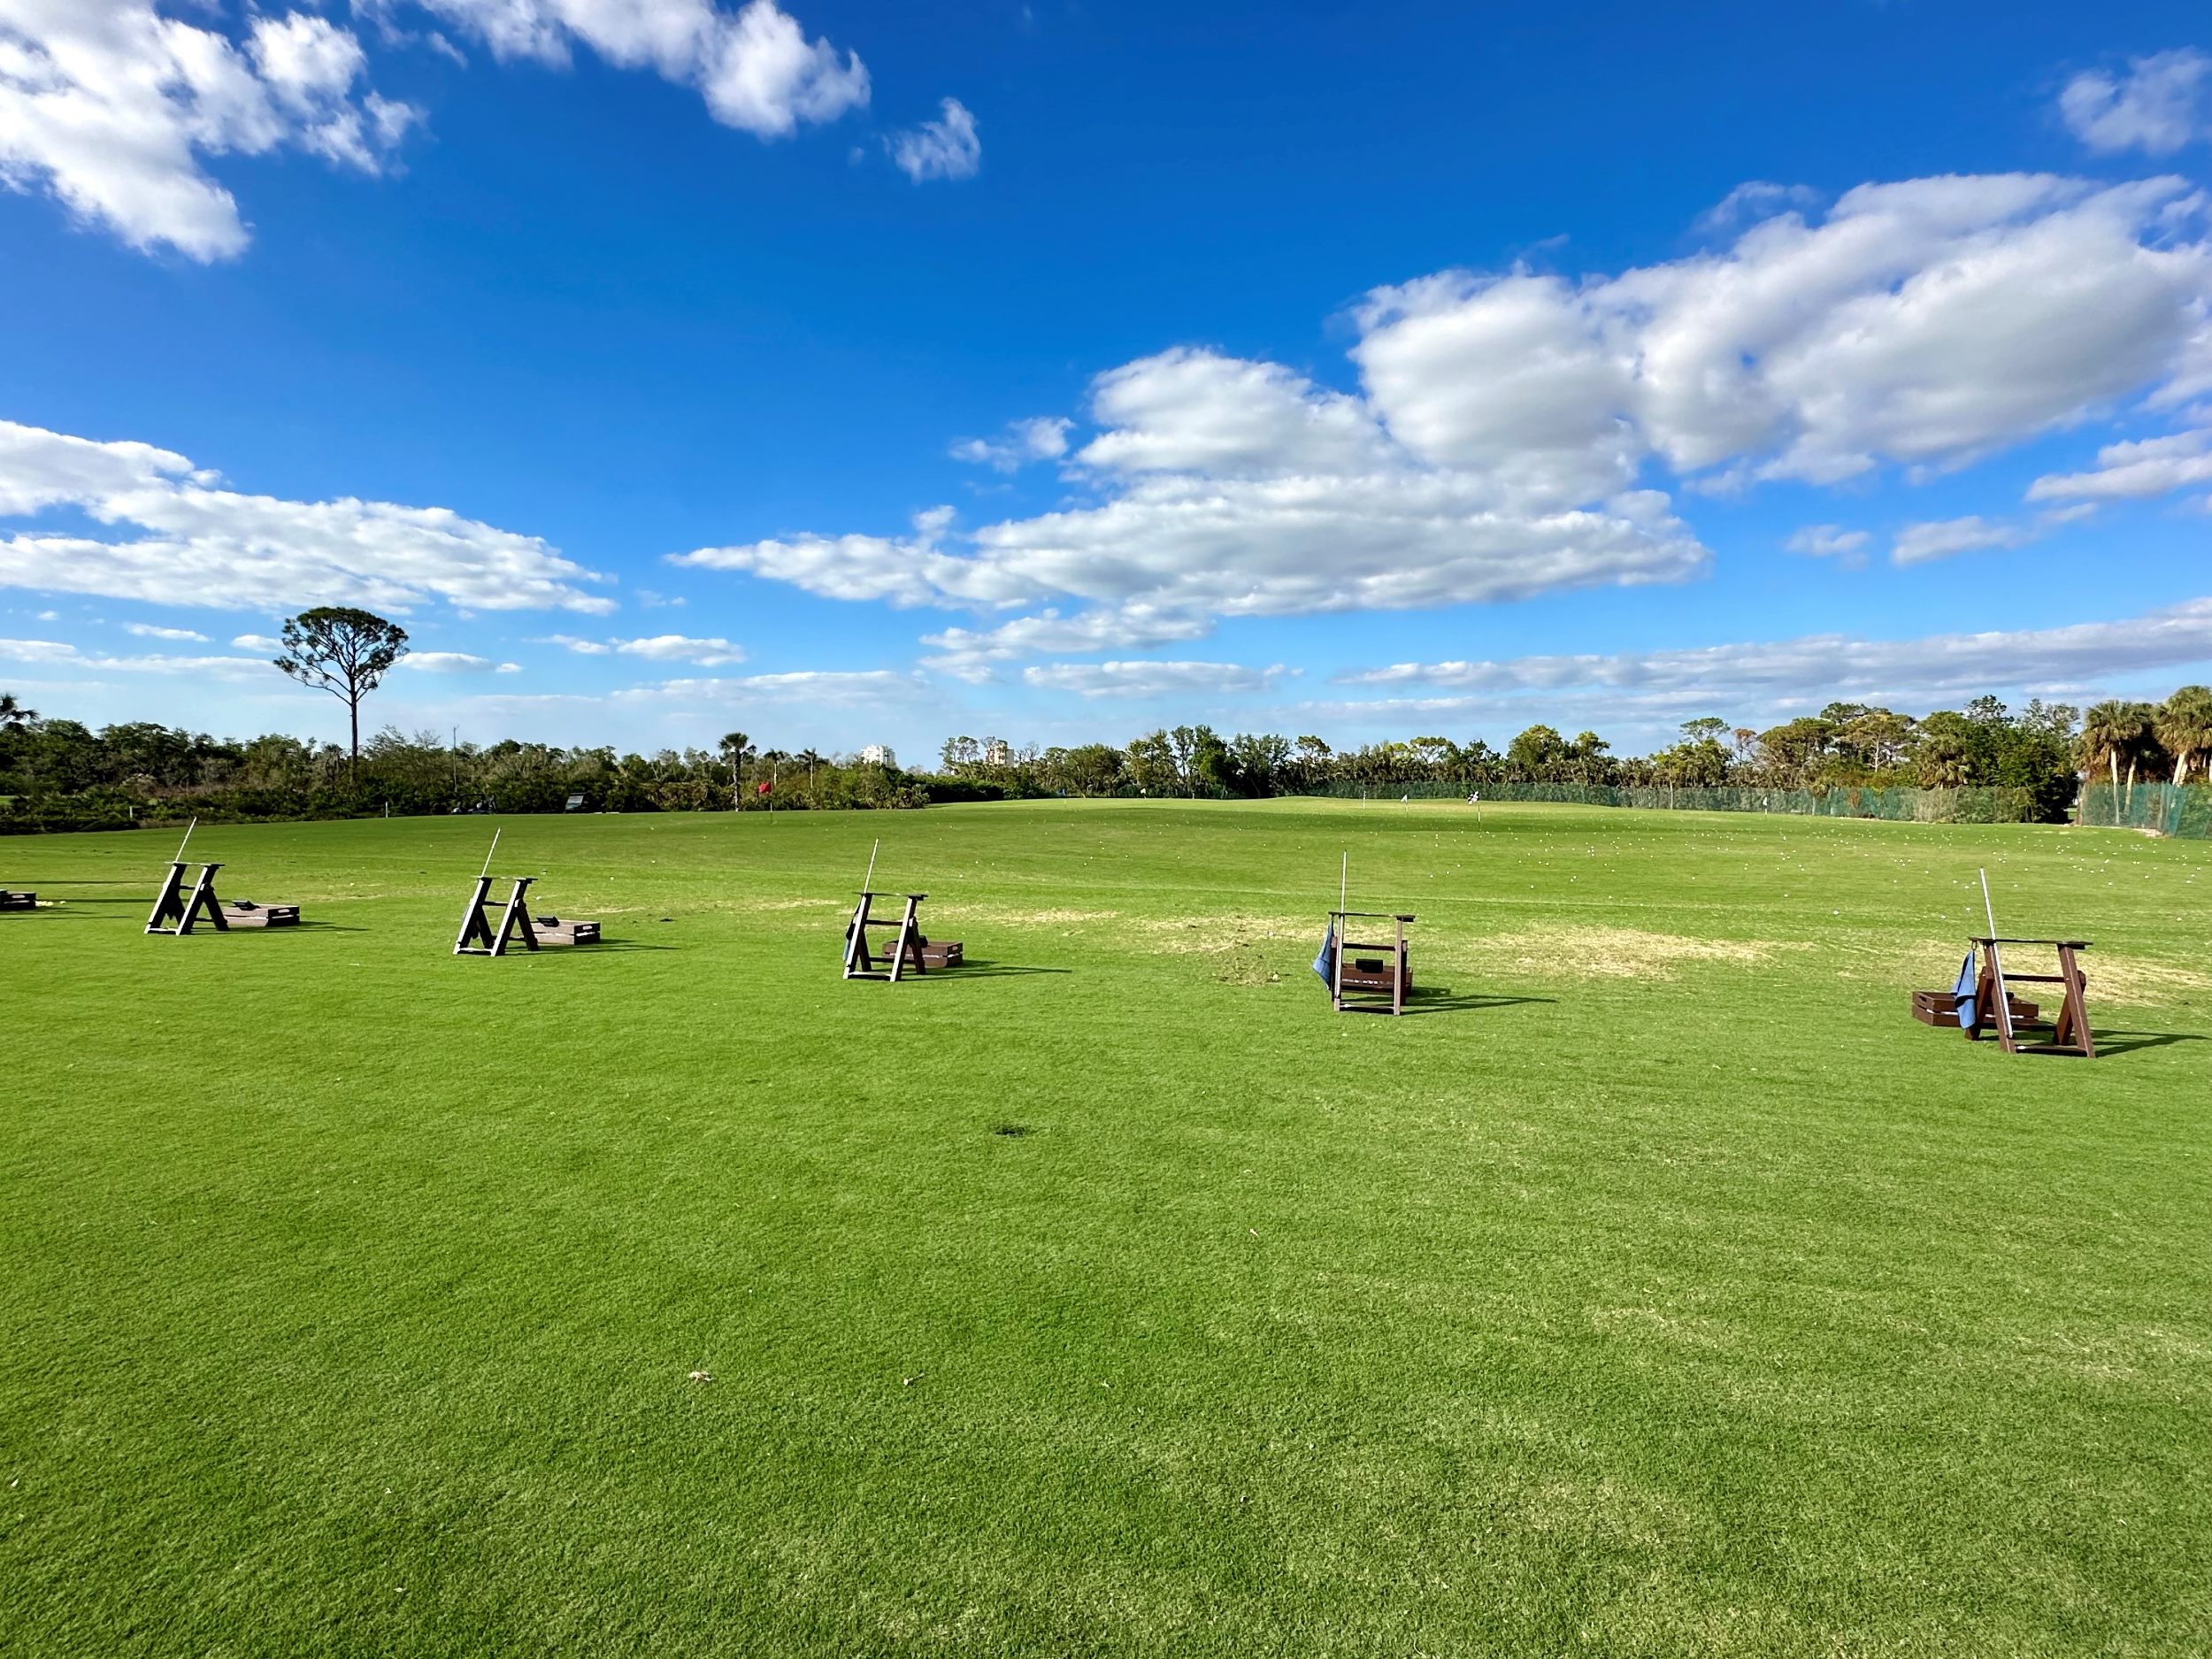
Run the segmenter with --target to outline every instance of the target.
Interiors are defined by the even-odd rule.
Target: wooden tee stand
[[[535,952],[540,943],[526,909],[526,894],[534,878],[512,877],[511,891],[503,899],[492,899],[489,889],[497,879],[486,874],[478,877],[453,953],[503,957],[510,942],[518,935],[527,950]],[[495,927],[486,912],[495,911],[499,918]]]
[[[1410,981],[1406,926],[1417,919],[1409,914],[1331,911],[1330,928],[1337,941],[1331,972],[1332,1001],[1335,1011],[1356,1011],[1402,1015]],[[1389,920],[1394,924],[1394,940],[1382,942],[1359,942],[1348,938],[1349,920]],[[1347,961],[1353,952],[1383,953],[1371,964]]]
[[[188,935],[203,915],[219,931],[228,931],[228,923],[215,893],[214,878],[222,864],[216,863],[199,864],[188,897],[184,891],[185,871],[191,866],[184,861],[172,862],[143,932],[149,934]]]
[[[2005,1052],[2071,1055],[2094,1058],[2095,1048],[2085,1009],[2085,979],[2078,965],[2076,954],[2091,947],[2085,941],[1977,938],[1970,941],[1979,960],[1970,1039],[1978,1041],[1983,1027],[1993,1029]],[[2017,1019],[2008,987],[2017,984],[2049,984],[2062,987],[2060,1008],[2054,1021]],[[2013,972],[2003,967],[2001,946],[2055,949],[2059,971],[2056,974]],[[2043,1029],[2047,1025],[2051,1033],[2050,1041],[2024,1047],[2017,1039],[2021,1029]]]
[[[917,917],[918,906],[928,896],[925,894],[905,894],[902,911],[895,920],[872,917],[872,901],[878,897],[894,898],[901,896],[863,890],[848,929],[842,973],[845,979],[865,979],[896,983],[910,964],[916,973],[926,973]],[[876,957],[868,937],[869,929],[895,930],[895,938],[884,958],[888,972],[875,971]]]

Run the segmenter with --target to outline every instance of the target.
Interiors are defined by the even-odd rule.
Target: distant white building
[[[1002,738],[987,739],[982,756],[982,764],[987,766],[1001,767],[1010,764],[1012,757],[1011,747],[1008,741]]]
[[[895,769],[897,764],[895,751],[888,745],[872,744],[864,747],[859,753],[859,760],[865,764],[875,764],[889,769]]]

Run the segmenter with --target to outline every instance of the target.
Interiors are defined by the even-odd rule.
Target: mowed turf
[[[227,896],[304,905],[298,931],[149,939],[139,930],[173,833],[0,839],[0,880],[64,905],[0,919],[0,1650],[11,1655],[2203,1655],[2212,1624],[2212,848],[2095,833],[1548,808],[1048,803],[886,814],[506,819],[496,869],[541,874],[536,910],[603,920],[608,944],[492,962],[448,954],[493,822],[459,818],[201,830]],[[1908,992],[1948,982],[1981,912],[1975,868],[1987,865],[2006,932],[2086,935],[2101,1059],[2015,1058],[1910,1021]],[[1348,849],[1354,908],[1417,911],[1414,1018],[1335,1017],[1307,966]],[[964,941],[971,967],[896,987],[839,980],[842,918],[879,835],[878,886],[927,891],[930,931]]]

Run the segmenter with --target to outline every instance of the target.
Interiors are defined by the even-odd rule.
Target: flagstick
[[[1999,1025],[2008,1049],[2012,1046],[2015,1037],[2009,1012],[2009,996],[2004,980],[1996,934],[1996,927],[1985,868],[1978,870],[1989,930],[1992,972],[1996,982]]]

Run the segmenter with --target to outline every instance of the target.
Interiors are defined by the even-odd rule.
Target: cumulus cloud
[[[1041,417],[1010,423],[1003,436],[995,440],[970,439],[956,442],[949,451],[953,458],[1011,473],[1029,461],[1063,457],[1068,451],[1067,434],[1074,423],[1065,418]]]
[[[562,634],[550,635],[544,642],[559,645],[576,654],[598,656],[627,655],[660,662],[684,662],[703,666],[732,665],[747,660],[743,649],[720,637],[697,638],[672,634],[642,638],[600,641]]]
[[[423,111],[365,88],[366,58],[358,36],[310,9],[250,16],[242,38],[222,31],[218,6],[195,7],[204,22],[162,15],[157,0],[0,0],[0,183],[50,193],[81,220],[104,225],[138,249],[170,248],[199,261],[235,257],[250,241],[234,197],[206,171],[208,157],[298,149],[363,173],[380,173]],[[859,59],[807,33],[772,0],[726,10],[711,0],[356,0],[355,12],[376,20],[389,42],[419,40],[458,60],[462,54],[436,29],[417,35],[396,27],[395,15],[418,8],[488,48],[495,58],[563,66],[579,46],[622,68],[647,68],[699,94],[714,120],[767,140],[789,135],[803,124],[830,122],[869,100],[869,75]],[[948,104],[946,121],[928,124],[946,166],[959,160],[962,133]],[[963,109],[969,171],[973,173],[974,126]]]
[[[242,43],[212,27],[157,13],[154,0],[0,0],[0,183],[54,196],[79,220],[104,226],[139,250],[167,247],[200,262],[237,255],[249,241],[234,198],[204,171],[206,157],[300,149],[363,173],[379,173],[420,111],[361,88],[366,60],[356,35],[307,11],[254,16]]]
[[[2043,175],[1924,179],[1850,190],[1817,225],[1788,212],[1749,228],[1728,250],[1573,284],[1553,278],[1448,274],[1375,292],[1362,310],[1364,335],[1356,350],[1379,413],[1416,452],[1440,463],[1511,469],[1530,488],[1586,495],[1655,454],[1679,474],[1727,482],[1779,477],[1832,483],[1893,462],[1934,468],[1959,465],[2028,435],[2075,422],[2109,401],[2154,387],[2177,371],[2212,287],[2205,246],[2174,236],[2201,206],[2185,183],[2170,179],[2104,188]]]
[[[917,184],[932,180],[962,180],[974,177],[979,170],[981,147],[975,118],[958,100],[948,97],[941,101],[940,118],[893,135],[887,141],[895,164]]]
[[[2093,419],[2131,399],[2172,403],[2212,388],[2212,263],[2199,194],[2174,178],[2110,187],[2042,175],[1999,175],[1860,186],[1817,216],[1782,206],[1795,195],[1755,186],[1737,197],[1731,213],[1770,212],[1722,248],[1671,262],[1586,279],[1450,272],[1374,290],[1355,309],[1356,391],[1333,388],[1287,365],[1179,346],[1101,373],[1087,398],[1097,435],[1060,459],[1075,494],[1055,511],[957,531],[941,511],[903,535],[800,534],[677,554],[676,563],[783,580],[825,596],[969,611],[989,621],[929,635],[933,665],[975,679],[1021,655],[1133,649],[1202,637],[1219,618],[1443,607],[1590,587],[1680,580],[1701,573],[1709,557],[1656,482],[1709,491],[1782,479],[1828,485],[1888,467],[1919,477]],[[1899,540],[1901,563],[1978,545],[2017,545],[2058,523],[2048,516],[2018,524],[1910,526]],[[1867,533],[1815,526],[1793,549],[1849,560],[1862,557]],[[956,453],[990,465],[1002,450],[976,439]]]
[[[1025,657],[1150,648],[1202,637],[1211,631],[1211,624],[1202,616],[1136,603],[1064,617],[1053,608],[981,631],[954,627],[922,638],[937,653],[921,659],[924,666],[979,683],[994,678],[994,665]]]
[[[1494,477],[1424,465],[1389,442],[1353,398],[1316,388],[1279,366],[1178,350],[1101,376],[1092,411],[1108,429],[1074,458],[1102,484],[1102,501],[953,535],[948,509],[920,516],[910,537],[806,535],[695,550],[673,562],[780,580],[825,596],[979,611],[1050,605],[1053,617],[1027,619],[1038,639],[1089,628],[1104,643],[1135,643],[1128,619],[1141,617],[1148,641],[1196,637],[1210,618],[1413,608],[1517,597],[1568,588],[1680,580],[1703,569],[1707,556],[1658,492],[1626,490],[1593,506],[1521,507]],[[990,635],[987,648],[1002,657],[1023,635],[1020,627]],[[1070,598],[1096,610],[1062,620]],[[980,635],[965,634],[958,644],[982,649]]]
[[[668,81],[697,90],[715,120],[765,139],[789,135],[803,124],[828,122],[868,102],[869,73],[856,55],[841,53],[824,38],[809,39],[799,23],[770,0],[752,0],[733,12],[706,0],[414,0],[464,35],[480,42],[501,60],[527,60],[550,67],[565,66],[578,43],[620,68],[650,68]]]
[[[1784,543],[1786,551],[1814,557],[1832,557],[1848,568],[1864,564],[1864,549],[1871,538],[1870,533],[1863,530],[1847,530],[1835,524],[1809,526],[1793,534]]]
[[[234,491],[179,454],[134,442],[101,442],[0,420],[0,518],[24,518],[54,507],[75,508],[102,526],[134,527],[142,534],[115,541],[70,532],[0,532],[0,585],[44,591],[96,595],[167,606],[211,606],[269,611],[312,603],[351,603],[403,612],[434,597],[469,608],[611,611],[614,603],[579,585],[600,580],[537,538],[501,530],[441,508],[418,508],[349,498],[310,503]]]
[[[2094,471],[2037,478],[2027,489],[2030,501],[2059,500],[2103,501],[2147,498],[2212,481],[2212,430],[2199,429],[2153,439],[2113,443],[2099,449]]]
[[[1505,660],[1404,664],[1340,675],[1340,684],[1380,687],[1436,687],[1493,694],[1594,692],[1637,694],[1656,700],[1686,697],[1701,703],[1718,698],[1883,697],[1899,700],[2000,687],[2030,691],[2072,687],[2134,672],[2176,668],[2212,659],[2212,598],[2201,598],[2124,620],[2085,623],[2051,629],[1944,634],[1902,641],[1870,641],[1831,634],[1771,642],[1732,643],[1696,649],[1602,655],[1533,656]]]
[[[208,636],[195,630],[138,623],[127,623],[123,626],[126,632],[140,637],[180,642],[207,642]]]
[[[280,651],[284,648],[281,640],[269,636],[253,634],[246,634],[234,637],[231,643],[235,648],[261,651]]]
[[[1072,692],[1086,698],[1150,699],[1195,695],[1269,691],[1286,672],[1281,664],[1263,670],[1221,663],[1157,661],[1108,661],[1090,664],[1053,664],[1030,666],[1022,672],[1025,682],[1034,688]]]
[[[2205,135],[2207,126],[2202,108],[2203,84],[2212,69],[2212,58],[2185,48],[2135,58],[2121,75],[2093,70],[2075,76],[2061,92],[2060,112],[2068,128],[2091,150],[2107,153],[2139,149],[2151,155],[2167,155]]]

